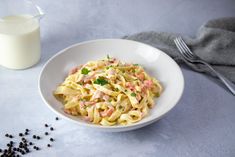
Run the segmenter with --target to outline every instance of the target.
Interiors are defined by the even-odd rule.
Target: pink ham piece
[[[87,116],[84,116],[83,119],[88,122],[92,121],[91,120],[91,118]]]
[[[153,81],[151,80],[145,80],[144,82],[144,86],[147,88],[152,88],[153,86]]]
[[[93,105],[97,102],[87,101],[89,102],[85,102],[85,106]]]
[[[72,68],[69,72],[69,75],[76,73],[79,69],[80,70],[83,65],[80,65],[80,66]]]
[[[111,116],[114,110],[113,106],[109,106],[109,109],[104,111],[100,113],[102,117]]]
[[[127,81],[126,86],[127,88],[133,91],[135,90],[135,87],[132,83],[128,82]]]
[[[98,90],[96,91],[95,92],[92,97],[92,99],[96,99],[101,98],[103,97],[104,93]]]
[[[139,73],[141,74],[137,74],[136,77],[142,81],[146,78],[145,77],[144,73]]]
[[[104,95],[103,98],[106,102],[108,102],[110,97],[108,95]]]

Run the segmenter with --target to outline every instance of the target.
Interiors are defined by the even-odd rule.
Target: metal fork
[[[174,41],[178,49],[179,50],[182,57],[189,62],[194,63],[200,63],[205,65],[220,79],[233,95],[235,95],[235,85],[221,74],[217,71],[209,64],[201,59],[196,55],[192,52],[186,44],[181,37],[177,37]]]

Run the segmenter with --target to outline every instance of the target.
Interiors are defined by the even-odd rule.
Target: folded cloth
[[[182,36],[188,46],[190,47],[192,51],[202,59],[209,63],[217,70],[226,77],[235,83],[235,17],[226,17],[228,18],[223,18],[211,20],[201,26],[195,38],[191,38],[186,36]],[[180,34],[175,34],[163,32],[157,32],[152,31],[148,32],[143,32],[136,34],[128,36],[122,37],[125,39],[133,40],[142,42],[153,46],[160,49],[172,57],[176,62],[181,63],[185,63],[179,53],[173,41]],[[210,75],[214,76],[207,67],[201,64],[193,64],[186,62],[190,67],[199,72],[204,72]]]

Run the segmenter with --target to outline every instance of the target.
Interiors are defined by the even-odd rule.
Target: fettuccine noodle
[[[85,120],[97,124],[106,126],[110,126],[118,124],[123,125],[128,125],[139,121],[149,114],[149,109],[153,107],[154,103],[154,97],[159,97],[162,92],[162,87],[158,80],[149,76],[141,66],[136,64],[127,64],[120,61],[115,58],[110,58],[108,55],[105,59],[97,61],[90,61],[83,65],[73,68],[63,83],[58,86],[54,93],[57,99],[61,101],[64,105],[64,111],[68,114],[75,116],[80,116]]]

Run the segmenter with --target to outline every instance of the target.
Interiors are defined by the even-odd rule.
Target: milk
[[[31,17],[33,16],[27,15],[16,15],[14,16],[9,16],[2,18],[4,20],[0,20],[0,65],[12,69],[24,69],[30,67],[38,62],[40,58],[40,34],[39,23],[38,19]]]

